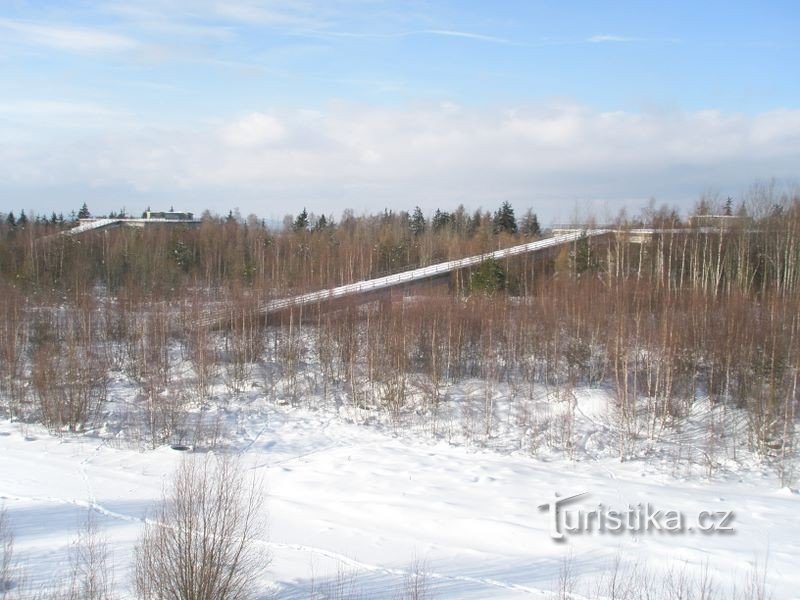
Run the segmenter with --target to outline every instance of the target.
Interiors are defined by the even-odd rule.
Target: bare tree
[[[189,361],[193,367],[195,374],[193,389],[199,400],[203,403],[209,397],[215,378],[218,373],[218,359],[215,339],[207,327],[199,326],[191,329],[188,336]]]
[[[265,529],[262,513],[263,496],[261,480],[246,478],[235,459],[210,456],[199,458],[186,458],[173,477],[171,489],[165,492],[154,521],[147,524],[135,550],[134,583],[138,597],[147,600],[239,600],[253,597],[256,579],[268,563],[269,556],[259,548],[259,537]]]
[[[398,600],[428,600],[432,598],[431,587],[427,572],[428,567],[426,561],[414,558],[410,566],[410,570],[405,574],[403,584],[399,594],[397,595]]]
[[[8,515],[5,506],[0,508],[0,599],[4,600],[10,596],[10,591],[13,587],[14,564],[14,536],[8,520]]]
[[[34,357],[32,368],[32,383],[38,399],[40,414],[43,423],[52,430],[59,430],[66,427],[72,432],[80,431],[90,424],[105,401],[107,394],[107,372],[101,358],[93,348],[83,344],[72,335],[64,341],[64,347],[59,349],[52,346],[42,346]]]
[[[69,558],[70,570],[68,582],[63,590],[52,595],[57,600],[110,600],[113,596],[113,576],[111,567],[109,563],[110,553],[107,541],[100,530],[92,513],[88,512],[79,532],[78,537],[71,549]]]

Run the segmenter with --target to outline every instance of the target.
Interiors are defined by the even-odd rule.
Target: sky
[[[93,213],[170,208],[226,214],[231,209],[276,221],[301,209],[338,216],[345,209],[361,212],[465,207],[492,210],[508,200],[519,213],[531,207],[545,224],[586,218],[611,219],[625,206],[632,214],[652,200],[688,211],[701,196],[744,198],[756,182],[776,179],[787,187],[796,185],[800,160],[800,5],[796,1],[720,2],[484,0],[206,0],[48,1],[0,0],[0,211],[70,212],[86,202]]]

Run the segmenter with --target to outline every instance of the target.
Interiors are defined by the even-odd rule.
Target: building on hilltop
[[[174,211],[171,207],[169,211],[152,211],[148,208],[145,212],[143,218],[150,220],[155,219],[175,221],[194,221],[193,213],[189,212]]]

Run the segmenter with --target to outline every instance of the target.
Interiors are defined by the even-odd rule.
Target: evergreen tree
[[[442,230],[448,226],[450,222],[450,215],[448,212],[437,209],[432,219],[431,225],[434,232],[438,232]]]
[[[572,254],[572,265],[575,275],[579,276],[588,271],[596,271],[598,266],[597,260],[591,250],[588,237],[584,232],[576,242]]]
[[[411,217],[409,227],[411,231],[414,236],[418,236],[422,235],[425,231],[426,227],[426,221],[424,216],[419,206],[416,206]]]
[[[480,227],[482,222],[482,214],[479,208],[473,213],[472,217],[467,219],[467,232],[468,236],[472,237],[477,231]]]
[[[517,226],[514,211],[509,202],[505,201],[497,211],[494,216],[493,223],[494,233],[500,233],[504,232],[513,234],[517,233]]]
[[[329,221],[323,213],[317,220],[314,226],[314,231],[324,231],[330,228],[332,221]]]
[[[528,237],[537,237],[541,236],[541,228],[536,214],[530,209],[528,209],[521,222],[521,230],[524,235]]]
[[[733,200],[729,195],[724,205],[724,215],[727,216],[732,216],[733,214],[733,209],[732,211],[733,204]]]
[[[82,206],[77,215],[78,220],[79,219],[86,219],[91,217],[91,214],[85,201],[82,205]]]
[[[303,208],[302,212],[298,215],[293,224],[293,231],[304,231],[308,228],[309,220],[307,210]]]
[[[700,199],[695,206],[694,213],[695,216],[703,216],[711,214],[711,206],[709,200],[705,196],[700,198]]]
[[[8,226],[13,227],[11,228],[16,227],[17,222],[13,212],[13,211],[9,212],[6,218],[6,222]]]
[[[395,218],[394,212],[390,210],[385,208],[382,216],[381,223],[387,225],[392,224]]]
[[[450,223],[451,229],[458,233],[459,235],[463,235],[467,231],[469,218],[463,205],[464,204],[460,204],[450,217]]]
[[[739,205],[736,212],[736,216],[741,217],[749,217],[747,207],[744,201],[742,201]]]
[[[24,210],[24,208],[21,212],[19,217],[17,221],[17,225],[23,227],[28,224],[28,218]]]
[[[470,289],[474,292],[480,292],[488,294],[492,294],[504,288],[506,283],[506,273],[501,264],[495,258],[489,258],[481,263],[477,269],[472,272],[470,279]]]
[[[55,212],[53,211],[50,217],[50,224],[52,225],[56,225],[58,221],[58,218]]]

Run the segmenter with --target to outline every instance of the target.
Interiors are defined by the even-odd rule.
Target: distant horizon
[[[396,214],[406,213],[410,215],[418,205],[402,208],[385,207],[358,211],[348,208],[337,211],[318,212],[301,205],[295,212],[287,212],[282,215],[264,215],[253,212],[245,214],[236,206],[220,212],[207,207],[193,208],[181,205],[175,206],[147,205],[140,210],[124,206],[106,211],[93,210],[92,206],[86,202],[92,218],[108,218],[112,213],[116,216],[124,210],[126,218],[140,219],[147,210],[155,212],[183,212],[192,214],[195,219],[203,218],[207,213],[214,218],[225,218],[232,213],[244,223],[251,217],[263,222],[270,228],[283,228],[288,217],[296,218],[305,208],[312,219],[322,217],[333,218],[335,223],[339,223],[348,211],[356,217],[378,216],[387,211]],[[682,208],[674,204],[654,202],[654,199],[646,199],[639,205],[625,205],[621,209],[629,219],[644,217],[643,213],[652,209],[659,210],[664,208],[676,211],[679,217],[685,219],[691,216],[693,211],[703,198],[712,203],[716,215],[721,215],[725,201],[731,197],[734,209],[747,202],[747,198],[705,193],[690,201]],[[552,228],[560,225],[581,224],[593,221],[599,224],[609,224],[620,217],[620,213],[603,218],[588,211],[578,212],[577,204],[573,209],[574,218],[561,220],[545,220],[534,206],[518,207],[510,203],[518,220],[530,209],[538,218],[543,228]],[[773,181],[769,182],[756,182],[747,193],[753,194],[759,185],[761,190],[772,189],[777,203],[782,197],[798,197],[800,187],[794,184]],[[52,214],[61,215],[66,219],[79,212],[82,204],[67,211],[59,209],[45,211],[23,208],[28,218],[44,217],[49,219]],[[492,214],[500,207],[500,203],[496,206],[464,207],[465,212],[471,216],[477,211]],[[437,210],[452,213],[458,206],[438,206],[431,210],[421,210],[428,221]],[[18,217],[21,210],[12,208],[0,210],[3,217],[10,213]]]

